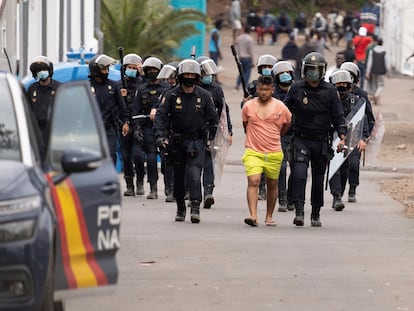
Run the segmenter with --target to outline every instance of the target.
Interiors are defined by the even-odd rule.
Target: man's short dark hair
[[[258,77],[258,84],[266,85],[270,85],[272,86],[274,85],[274,81],[272,76],[264,76],[262,75]]]

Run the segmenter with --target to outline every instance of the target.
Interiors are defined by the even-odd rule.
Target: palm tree
[[[204,14],[194,9],[173,9],[166,0],[102,0],[101,20],[104,37],[104,50],[106,54],[113,55],[117,55],[117,49],[120,45],[129,53],[136,53],[142,56],[153,55],[163,59],[171,59],[175,48],[179,47],[181,41],[191,36],[199,33],[195,26],[195,21],[205,22],[206,18]]]

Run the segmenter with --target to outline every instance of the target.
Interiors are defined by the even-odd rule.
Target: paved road
[[[377,180],[393,173],[370,170],[362,171],[357,204],[347,204],[343,212],[334,212],[330,207],[332,197],[327,193],[321,215],[323,228],[311,228],[309,224],[310,206],[306,206],[305,226],[297,228],[292,224],[293,212],[281,213],[275,212],[276,227],[264,227],[265,203],[259,201],[259,218],[261,225],[255,229],[244,225],[243,220],[248,214],[245,191],[246,179],[240,159],[243,152],[243,133],[241,125],[239,104],[241,93],[232,90],[236,75],[232,57],[229,48],[224,50],[223,72],[220,77],[224,84],[225,94],[230,105],[234,128],[234,144],[231,148],[223,177],[215,191],[216,203],[211,210],[201,210],[201,224],[174,223],[175,204],[165,203],[162,194],[158,200],[148,200],[144,198],[124,198],[121,237],[121,250],[118,257],[120,272],[119,284],[114,294],[103,297],[93,297],[67,302],[68,310],[91,311],[121,310],[125,311],[146,310],[227,310],[341,311],[348,310],[371,310],[375,311],[414,310],[413,282],[414,278],[414,231],[413,220],[404,217],[403,206],[379,191]],[[398,119],[407,118],[413,108],[404,105],[412,91],[412,80],[396,78],[390,81],[398,90],[397,96],[391,95],[389,87],[384,97],[395,99],[398,109],[382,106],[383,111]],[[257,46],[257,54],[270,53],[279,56],[280,47]],[[229,36],[229,32],[224,30],[223,35]]]

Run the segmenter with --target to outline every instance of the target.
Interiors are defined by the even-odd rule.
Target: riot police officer
[[[184,221],[186,214],[184,182],[187,174],[191,206],[191,223],[200,223],[200,205],[202,197],[201,188],[201,174],[203,169],[206,144],[212,139],[217,127],[218,119],[210,93],[197,85],[201,75],[200,65],[196,60],[186,59],[179,63],[177,72],[179,84],[175,87],[165,92],[154,122],[158,146],[163,149],[168,148],[168,156],[174,164],[174,196],[176,200],[177,208],[176,221]],[[188,174],[185,173],[188,166]]]
[[[122,135],[125,136],[129,133],[129,118],[126,106],[116,81],[108,79],[109,71],[109,66],[115,62],[115,60],[107,55],[101,54],[91,58],[89,62],[89,75],[92,93],[94,94],[97,100],[102,116],[110,151],[115,166],[116,165],[117,155],[117,144],[120,144],[120,139],[119,130],[122,126]]]
[[[362,136],[355,149],[353,149],[348,157],[337,172],[333,175],[329,182],[331,193],[333,196],[332,208],[336,211],[342,211],[345,206],[341,199],[343,195],[348,178],[355,178],[354,174],[350,175],[350,171],[359,171],[359,164],[360,152],[364,151],[369,137],[368,120],[366,116],[364,116]],[[358,104],[360,98],[352,93],[352,87],[353,85],[351,75],[348,71],[339,69],[334,72],[330,77],[331,83],[335,85],[339,93],[344,112],[345,117],[358,108]],[[355,183],[354,179],[351,183]],[[356,167],[350,167],[356,165]]]
[[[48,131],[51,109],[56,91],[60,83],[52,78],[53,76],[53,64],[46,56],[37,56],[32,62],[30,66],[30,70],[34,79],[37,81],[29,86],[27,93],[30,100],[30,104],[36,118],[44,144],[47,145]]]
[[[195,60],[200,63],[201,69],[201,77],[199,85],[206,90],[209,91],[213,99],[213,100],[218,118],[219,120],[224,106],[226,110],[227,122],[227,127],[229,134],[228,141],[231,146],[232,140],[232,125],[228,106],[225,100],[223,89],[220,85],[213,81],[213,75],[219,72],[218,68],[212,59],[206,56],[200,56]],[[213,190],[215,186],[214,181],[215,179],[213,165],[211,150],[206,149],[205,160],[203,172],[204,203],[202,207],[209,209],[215,202],[213,194]]]
[[[168,202],[174,202],[176,201],[173,194],[174,176],[172,163],[168,159],[168,155],[165,150],[160,150],[161,156],[161,171],[164,177],[164,190],[166,198],[165,201]],[[157,79],[163,80],[167,81],[171,88],[175,87],[177,83],[177,70],[178,62],[173,61],[163,66],[157,77]]]
[[[358,84],[360,78],[360,74],[359,67],[355,63],[351,62],[344,62],[339,68],[349,71],[351,75],[353,82],[351,92],[355,95],[361,98],[364,98],[366,102],[366,106],[365,113],[367,119],[369,135],[370,136],[375,124],[375,118],[373,112],[371,103],[368,96],[367,92],[362,89]],[[357,157],[357,154],[353,154],[349,161],[350,162],[349,179],[348,202],[352,203],[356,202],[356,189],[359,184],[359,167],[360,157]],[[367,143],[369,140],[368,136]]]
[[[121,90],[121,93],[126,103],[130,122],[132,121],[133,103],[136,90],[144,82],[140,74],[140,67],[142,67],[142,58],[136,54],[132,53],[124,56],[122,64],[124,68],[123,69],[124,77],[119,82],[119,86]],[[135,196],[134,181],[134,167],[137,171],[142,172],[144,168],[138,169],[138,166],[142,163],[133,163],[132,153],[133,141],[134,138],[131,126],[128,135],[121,137],[121,145],[123,158],[124,176],[127,190],[124,192],[124,196]],[[143,185],[137,183],[136,195],[144,195],[144,190]]]
[[[304,226],[304,215],[305,193],[308,168],[310,163],[312,178],[311,203],[312,207],[311,222],[311,227],[320,227],[320,209],[323,205],[324,183],[324,176],[327,164],[333,153],[330,142],[331,128],[337,131],[340,141],[338,145],[338,152],[345,145],[346,131],[344,114],[335,86],[323,80],[326,69],[327,63],[323,55],[317,52],[311,52],[305,56],[302,62],[302,69],[301,73],[303,80],[292,85],[285,99],[285,103],[292,113],[293,123],[293,139],[292,144],[293,156],[292,179],[292,200],[295,205],[296,216],[293,222],[296,226]]]
[[[294,210],[294,206],[291,201],[291,196],[287,194],[291,191],[291,176],[289,176],[288,181],[289,188],[286,183],[287,175],[287,171],[288,155],[290,154],[290,150],[292,137],[292,132],[290,128],[281,138],[282,149],[285,156],[284,157],[281,166],[278,183],[278,191],[279,189],[278,199],[279,203],[278,212],[285,212],[288,210]],[[294,68],[288,61],[279,61],[272,67],[272,72],[275,82],[275,89],[273,97],[282,101],[285,99],[287,93],[294,81]]]
[[[133,149],[133,157],[135,163],[143,163],[138,166],[144,168],[144,152],[146,157],[146,162],[147,178],[150,185],[150,192],[147,196],[147,199],[158,199],[157,186],[158,179],[157,154],[157,147],[155,143],[155,132],[153,128],[153,123],[158,106],[162,95],[169,86],[165,81],[161,81],[157,77],[163,65],[162,61],[158,58],[154,57],[148,57],[143,63],[143,69],[146,80],[136,91],[133,107],[133,116],[148,116],[148,118],[142,119],[138,119],[133,122],[135,139]],[[137,188],[142,186],[143,182],[144,171],[142,169],[137,175]]]

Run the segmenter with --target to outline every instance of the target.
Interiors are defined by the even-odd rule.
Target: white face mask
[[[46,70],[42,71],[41,71],[37,73],[37,79],[40,80],[44,81],[47,80],[48,76],[49,78],[49,72]]]

